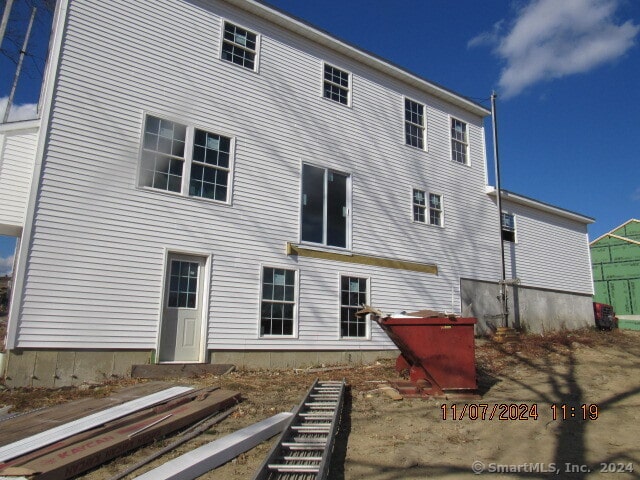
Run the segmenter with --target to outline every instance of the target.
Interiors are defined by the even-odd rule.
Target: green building
[[[627,328],[640,329],[640,220],[632,219],[590,243],[595,291],[594,301],[613,305],[616,313],[620,320],[620,328]]]

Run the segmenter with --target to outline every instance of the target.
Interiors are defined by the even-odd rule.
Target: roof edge
[[[311,40],[363,63],[385,74],[389,75],[459,107],[481,117],[486,117],[492,113],[489,109],[461,95],[422,77],[379,56],[349,43],[305,21],[260,0],[224,0],[231,5],[261,17]]]
[[[622,228],[629,224],[629,223],[636,222],[640,223],[640,220],[632,218],[622,224],[618,226],[606,233],[602,235],[590,242],[590,246],[602,239],[609,236],[614,236],[620,238],[620,239],[629,240],[624,237],[621,237],[613,234],[613,232]]]
[[[595,218],[591,217],[569,210],[544,202],[519,194],[503,189],[501,189],[502,199],[550,213],[551,213],[585,224],[591,224],[595,222]],[[489,187],[487,194],[492,196],[496,196],[496,189],[493,187]]]

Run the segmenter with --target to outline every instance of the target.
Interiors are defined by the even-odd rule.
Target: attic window
[[[324,67],[323,93],[324,97],[345,105],[349,105],[350,89],[350,74],[347,72],[327,64],[325,64]]]
[[[222,59],[223,59],[251,70],[255,70],[258,40],[257,34],[225,21],[222,48]]]
[[[502,232],[502,237],[503,241],[511,242],[515,242],[515,236],[516,230],[515,223],[515,219],[513,214],[502,212],[501,218]]]

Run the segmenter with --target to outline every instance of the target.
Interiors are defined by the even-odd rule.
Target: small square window
[[[241,66],[251,70],[255,70],[257,51],[257,34],[228,22],[224,22],[224,29],[222,45],[222,59]]]
[[[451,121],[451,144],[452,160],[462,164],[468,164],[468,145],[467,124],[459,120],[452,118]]]
[[[350,87],[350,74],[347,72],[327,64],[325,64],[324,67],[323,93],[324,97],[345,105],[349,105]]]
[[[417,148],[424,149],[425,147],[425,121],[424,114],[425,108],[423,104],[407,99],[405,99],[405,140],[406,144]]]

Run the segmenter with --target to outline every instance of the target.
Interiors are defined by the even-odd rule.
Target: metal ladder
[[[255,480],[321,480],[327,478],[329,462],[340,419],[346,385],[345,381],[319,381],[317,378],[304,399],[294,412],[290,423],[284,430],[268,456],[253,478]]]

